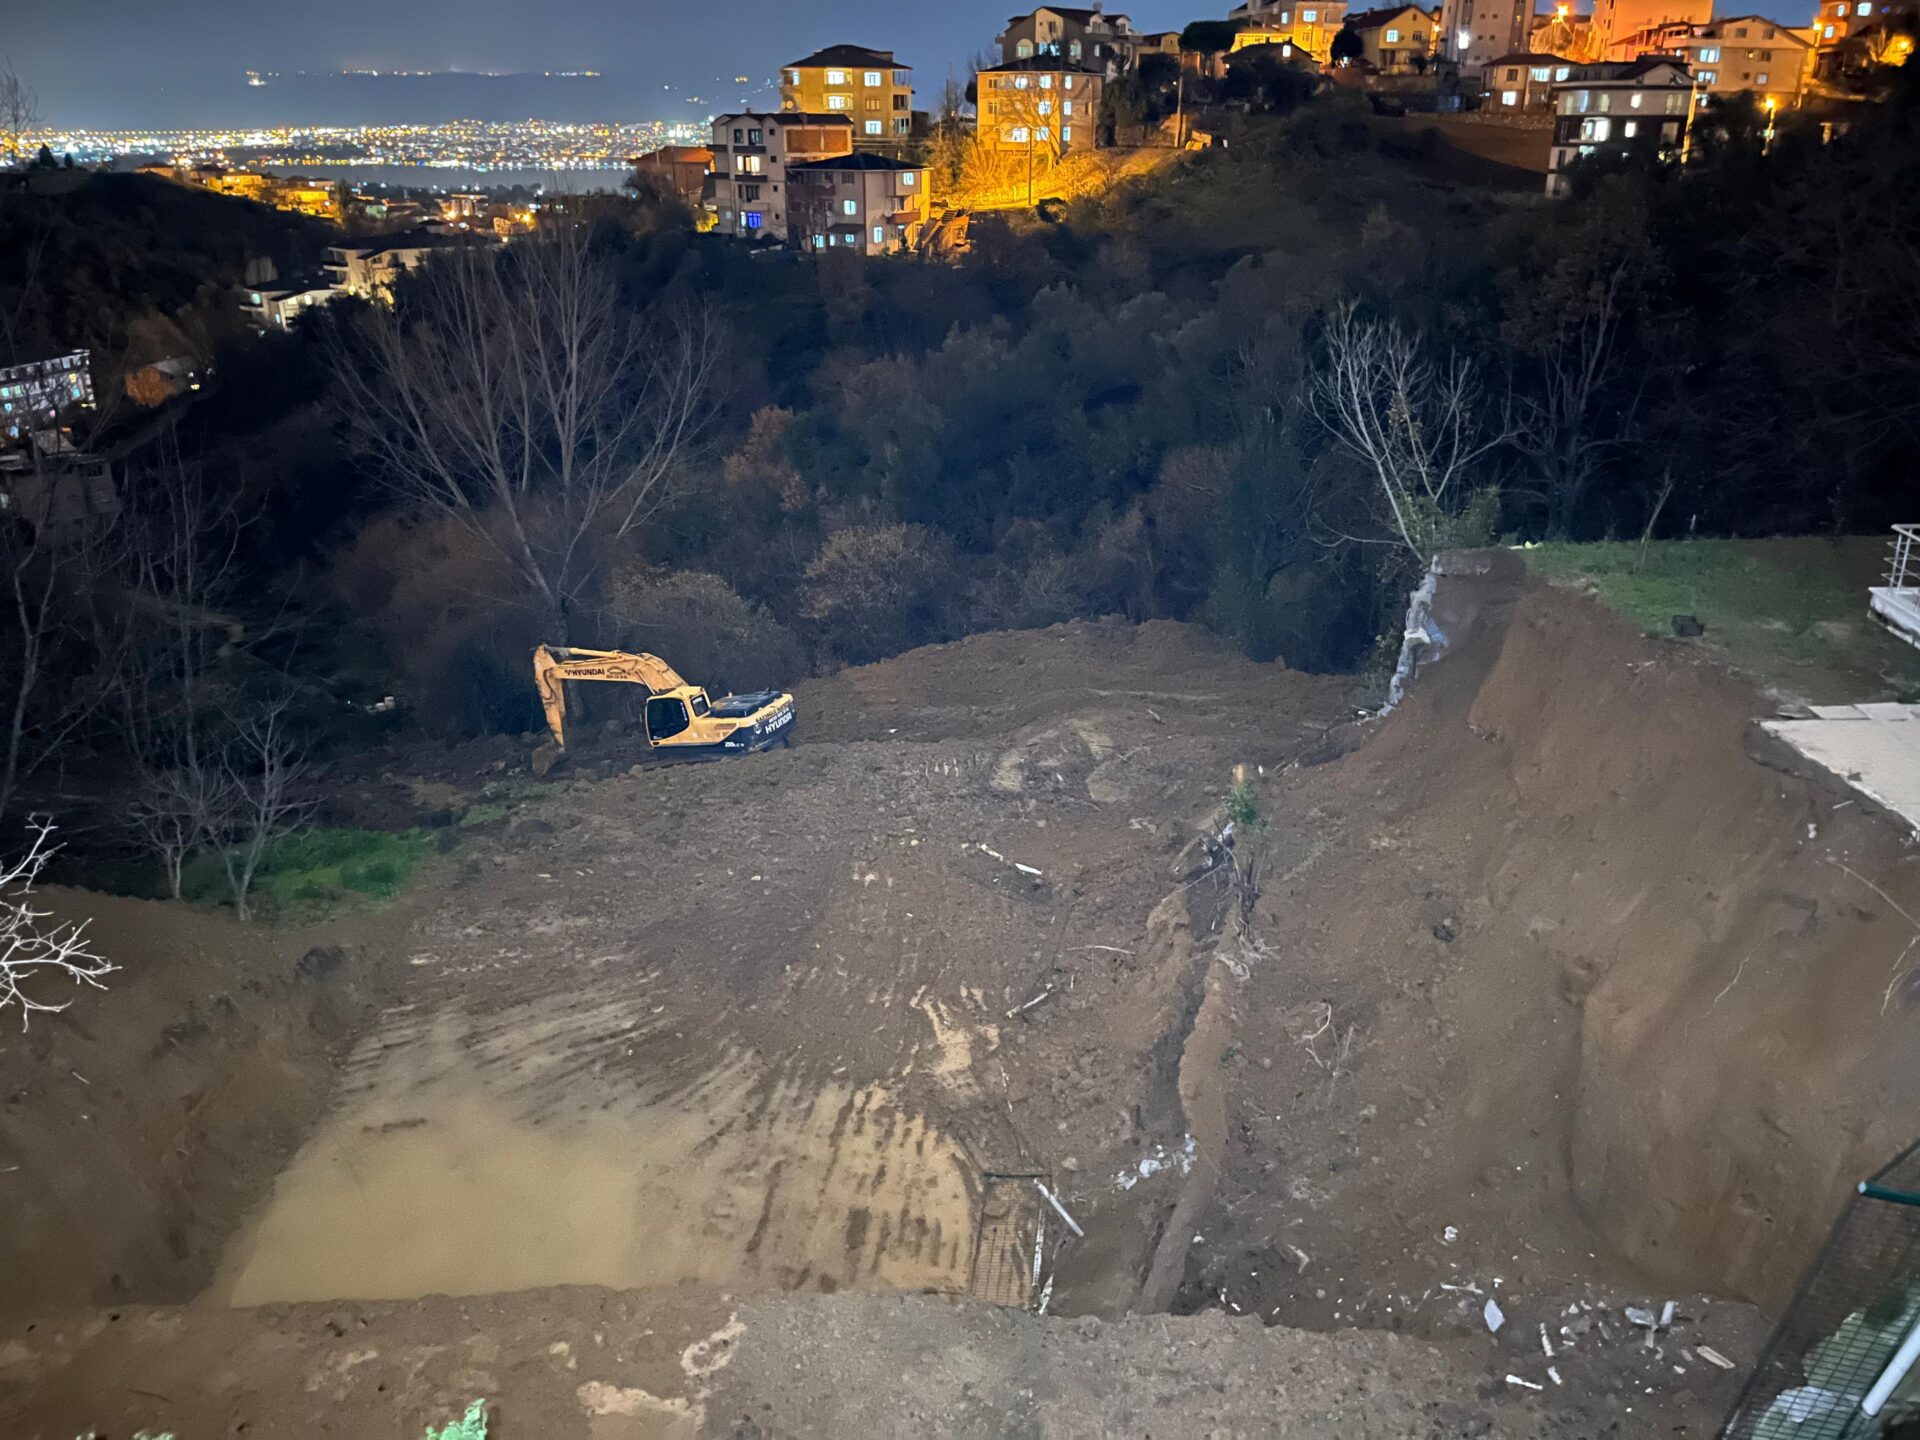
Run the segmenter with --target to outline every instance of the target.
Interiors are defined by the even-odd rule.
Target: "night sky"
[[[34,87],[49,125],[115,127],[279,123],[334,124],[454,118],[698,119],[743,99],[736,73],[770,79],[780,64],[829,43],[848,42],[893,49],[916,70],[916,87],[931,106],[950,66],[963,75],[968,56],[987,48],[1016,5],[1000,0],[531,0],[87,0],[72,4],[7,3],[0,54]],[[404,68],[525,71],[594,69],[605,73],[600,82],[443,86],[435,93],[397,81],[371,88],[314,79],[249,90],[243,72]],[[1142,0],[1108,8],[1128,12],[1138,30],[1173,29],[1198,16],[1225,14],[1231,0]]]

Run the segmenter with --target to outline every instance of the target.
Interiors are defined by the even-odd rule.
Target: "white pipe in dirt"
[[[1867,1417],[1876,1417],[1920,1359],[1920,1320],[1917,1320],[1905,1339],[1860,1405],[1860,1412]]]

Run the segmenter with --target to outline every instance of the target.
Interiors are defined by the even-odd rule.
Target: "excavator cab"
[[[639,684],[652,691],[643,710],[645,730],[651,746],[686,753],[740,754],[791,744],[795,719],[793,696],[774,690],[711,699],[704,688],[688,684],[669,664],[650,654],[540,646],[534,656],[535,679],[553,738],[548,767],[566,750],[566,682],[587,680]]]

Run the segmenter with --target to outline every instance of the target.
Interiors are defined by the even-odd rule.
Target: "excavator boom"
[[[566,707],[564,685],[565,680],[609,681],[640,684],[657,693],[688,689],[687,682],[668,664],[652,654],[604,651],[543,645],[536,648],[534,660],[536,682],[549,726],[557,745],[564,751]]]

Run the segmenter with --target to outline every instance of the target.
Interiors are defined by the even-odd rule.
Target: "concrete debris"
[[[1547,1366],[1547,1374],[1554,1385],[1559,1386],[1565,1384],[1556,1366]]]
[[[1442,1243],[1450,1245],[1458,1240],[1460,1232],[1456,1226],[1449,1225],[1444,1228],[1442,1236]]]
[[[1556,1353],[1548,1333],[1546,1325],[1543,1321],[1539,1326],[1539,1335],[1542,1349],[1545,1356],[1552,1358]]]
[[[1164,1145],[1156,1144],[1153,1150],[1134,1165],[1123,1169],[1116,1178],[1116,1187],[1124,1191],[1130,1190],[1142,1180],[1147,1179],[1171,1167],[1183,1175],[1189,1174],[1197,1156],[1197,1143],[1191,1135],[1186,1135],[1181,1150],[1170,1153]]]
[[[1498,1333],[1505,1323],[1505,1316],[1503,1310],[1494,1299],[1488,1297],[1483,1308],[1483,1317],[1490,1333]]]
[[[1510,1373],[1505,1376],[1506,1383],[1513,1386],[1533,1391],[1543,1391],[1545,1386]]]
[[[1704,1345],[1695,1346],[1695,1352],[1700,1358],[1717,1367],[1724,1370],[1731,1370],[1737,1368],[1736,1363],[1712,1348]]]

